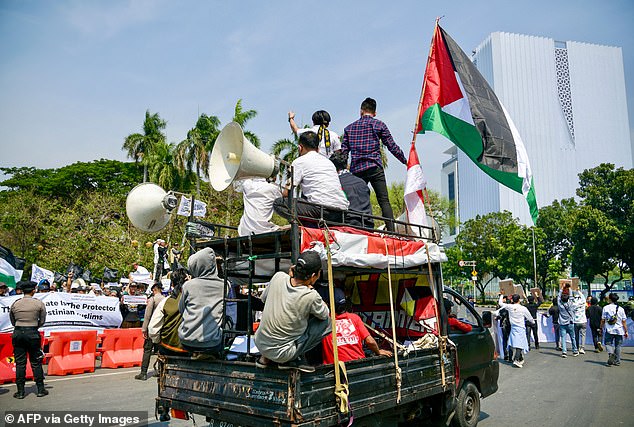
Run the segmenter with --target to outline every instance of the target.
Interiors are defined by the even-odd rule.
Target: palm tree
[[[260,148],[260,141],[258,137],[253,133],[245,129],[246,122],[253,118],[257,115],[257,111],[253,110],[243,110],[242,105],[242,101],[243,100],[239,99],[236,104],[234,112],[234,116],[232,120],[236,122],[240,125],[243,130],[245,136],[255,147]]]
[[[160,118],[158,113],[151,114],[147,109],[143,126],[143,133],[136,133],[128,135],[125,139],[122,149],[126,151],[129,158],[132,158],[135,162],[142,161],[144,168],[144,175],[143,182],[147,182],[148,178],[148,167],[147,158],[156,144],[166,141],[165,136],[162,132],[166,126],[166,121]]]
[[[293,162],[299,155],[297,136],[292,140],[287,138],[281,139],[275,142],[272,148],[271,153],[285,162],[289,164]],[[280,170],[279,172],[283,179],[287,171],[287,167],[286,163],[280,163]]]
[[[216,117],[203,114],[199,118],[194,128],[188,131],[187,138],[176,146],[176,165],[183,173],[192,172],[195,168],[196,178],[196,192],[200,195],[200,189],[201,169],[205,175],[207,175],[209,166],[209,156],[214,145],[219,132],[218,128],[220,124],[220,120]]]
[[[152,151],[146,157],[150,181],[155,183],[168,191],[179,188],[182,180],[178,169],[175,163],[175,156],[176,146],[172,143],[169,144],[162,141],[153,146]]]

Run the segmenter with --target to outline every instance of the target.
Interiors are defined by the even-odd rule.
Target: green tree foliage
[[[258,137],[254,133],[250,131],[245,128],[247,122],[258,115],[256,110],[244,110],[242,106],[242,101],[243,100],[239,99],[236,104],[234,111],[234,115],[232,120],[239,124],[242,128],[245,136],[255,147],[260,147],[260,141]]]
[[[104,191],[114,194],[126,194],[142,179],[142,172],[137,164],[103,159],[91,162],[79,162],[56,169],[37,169],[32,167],[10,168],[0,168],[3,173],[12,177],[0,182],[0,185],[7,187],[11,190],[20,191],[30,191],[36,195],[59,197],[71,197],[75,194],[88,191]]]
[[[428,190],[429,201],[428,206],[426,204],[426,209],[428,216],[433,215],[434,219],[439,223],[441,230],[445,230],[451,224],[455,224],[456,220],[453,207],[453,203],[434,190]],[[388,194],[395,218],[397,218],[405,212],[404,189],[406,185],[402,182],[391,183],[388,187]],[[377,201],[375,193],[371,189],[371,203],[373,215],[378,216],[382,215],[380,207]],[[377,227],[383,223],[380,221],[374,221]]]
[[[486,288],[494,278],[502,279],[513,276],[521,279],[525,273],[526,258],[526,249],[521,250],[517,254],[513,253],[514,246],[526,238],[526,232],[512,216],[509,211],[495,212],[466,221],[461,227],[460,233],[456,239],[456,244],[462,253],[464,259],[476,261],[477,279],[475,285],[480,294],[481,300],[485,299]],[[523,242],[522,249],[527,245]]]
[[[634,225],[634,169],[625,170],[621,168],[617,168],[612,164],[603,163],[594,168],[586,170],[579,175],[579,187],[576,195],[581,198],[580,204],[591,207],[603,213],[610,224],[619,229],[621,238],[618,242],[614,242],[612,257],[624,263],[630,272],[634,266]]]
[[[289,164],[293,162],[299,156],[298,139],[296,135],[293,140],[287,138],[278,140],[274,144],[272,148],[271,153],[285,162]],[[280,163],[280,176],[285,177],[287,170],[287,165],[284,163]]]
[[[160,117],[158,113],[151,114],[147,109],[143,126],[143,133],[136,133],[128,135],[125,139],[122,149],[126,151],[128,156],[136,162],[140,160],[144,167],[143,182],[146,182],[148,178],[148,156],[156,145],[165,141],[165,136],[163,133],[167,123]]]
[[[556,200],[550,205],[541,208],[535,229],[537,276],[537,284],[544,293],[550,284],[555,284],[558,279],[564,276],[564,272],[570,267],[570,254],[573,247],[571,234],[572,226],[578,205],[573,199],[565,199],[560,202]]]
[[[214,116],[209,116],[202,114],[197,121],[196,126],[187,133],[187,138],[179,143],[175,151],[176,166],[183,176],[195,171],[196,181],[196,193],[200,195],[200,182],[203,177],[207,177],[209,165],[210,154],[212,150],[219,133],[220,120]]]

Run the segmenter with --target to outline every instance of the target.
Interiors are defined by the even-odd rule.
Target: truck
[[[289,228],[258,235],[237,237],[235,228],[191,219],[188,228],[193,248],[211,247],[217,255],[219,271],[225,282],[223,334],[226,340],[226,357],[221,360],[197,360],[188,357],[159,356],[157,410],[160,421],[201,416],[212,426],[327,426],[346,425],[365,426],[434,425],[476,426],[480,415],[480,400],[496,392],[499,367],[491,333],[491,312],[484,312],[481,317],[461,295],[442,284],[442,261],[446,259],[442,247],[420,233],[410,233],[415,226],[405,223],[395,232],[371,230],[321,222],[303,226],[301,220],[292,221]],[[257,319],[255,296],[275,272],[287,270],[305,249],[318,250],[332,276],[327,278],[347,292],[355,311],[373,332],[382,347],[394,350],[395,358],[371,356],[341,364],[320,364],[312,373],[256,367],[257,350],[252,342]],[[458,319],[471,325],[471,333],[450,330],[443,302],[445,298],[451,300]],[[238,289],[247,295],[232,293],[230,289]]]

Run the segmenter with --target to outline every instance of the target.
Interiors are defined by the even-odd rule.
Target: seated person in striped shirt
[[[309,219],[319,220],[321,213],[320,204],[323,208],[323,216],[326,221],[342,222],[341,212],[348,209],[349,203],[344,193],[334,164],[326,157],[318,154],[319,138],[315,132],[309,131],[301,134],[299,138],[299,157],[292,162],[294,184],[300,188],[302,195],[297,201],[297,215],[302,223],[313,222]],[[274,203],[274,209],[277,214],[287,219],[291,220],[291,214],[287,202],[288,190],[283,190],[283,197],[276,199]]]
[[[407,160],[403,152],[393,139],[387,126],[381,121],[375,118],[376,114],[376,100],[367,97],[361,104],[361,118],[344,128],[342,147],[342,152],[346,154],[349,152],[351,157],[350,172],[372,185],[382,212],[382,217],[394,219],[393,211],[389,200],[387,186],[382,162],[380,144],[383,143],[394,156],[403,164],[407,164]],[[389,231],[394,231],[394,223],[386,220],[386,226]]]

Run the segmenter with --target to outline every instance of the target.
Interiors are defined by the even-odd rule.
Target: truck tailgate
[[[333,425],[337,423],[334,392],[334,365],[317,366],[315,372],[309,374],[296,371],[284,371],[276,369],[259,369],[252,363],[221,361],[198,361],[185,358],[169,357],[160,375],[158,405],[183,410],[235,425],[261,426],[280,425]],[[356,419],[396,407],[397,392],[393,358],[372,357],[346,363],[349,388],[349,403]],[[446,387],[442,385],[438,350],[422,350],[398,360],[402,371],[401,405],[450,390],[454,387],[454,368],[451,357],[445,358]]]

